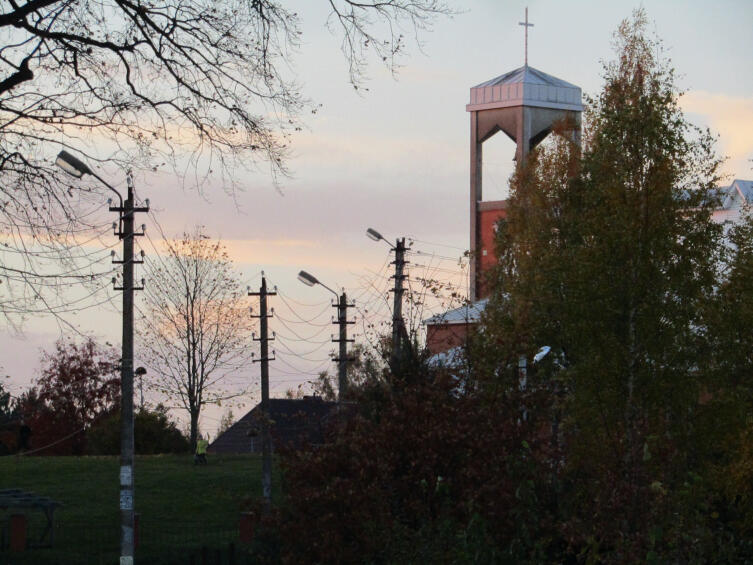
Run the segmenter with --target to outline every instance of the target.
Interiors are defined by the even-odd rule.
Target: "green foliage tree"
[[[14,418],[16,411],[10,392],[5,387],[1,381],[0,383],[0,424],[4,423]]]
[[[710,355],[714,360],[714,379],[709,383],[704,395],[704,405],[706,416],[703,427],[708,431],[705,438],[705,448],[716,455],[718,472],[717,477],[724,483],[726,499],[731,509],[730,516],[737,526],[749,532],[753,526],[753,448],[753,382],[751,376],[753,369],[753,338],[746,329],[753,321],[753,232],[753,211],[748,207],[742,211],[741,220],[730,228],[728,235],[727,257],[722,274],[709,335],[714,339]]]
[[[217,431],[217,436],[223,433],[231,427],[232,427],[236,420],[236,419],[233,413],[232,408],[228,407],[223,414],[221,418],[219,427]]]
[[[190,441],[169,418],[167,411],[163,405],[158,404],[154,410],[141,409],[136,412],[134,418],[134,430],[135,452],[140,455],[145,455],[171,453],[188,453],[190,449]],[[120,453],[120,414],[112,414],[94,425],[87,434],[87,453],[93,455],[116,455]]]
[[[368,384],[372,386],[383,381],[384,363],[371,348],[359,343],[354,345],[349,352],[350,361],[348,365],[346,374],[349,391],[354,391],[362,388]],[[319,373],[316,379],[310,382],[313,394],[327,401],[337,401],[337,376],[331,374],[326,370]]]
[[[657,40],[648,38],[646,13],[638,10],[615,34],[616,61],[604,65],[605,87],[590,103],[581,150],[566,138],[557,139],[548,147],[535,151],[514,177],[508,218],[499,231],[500,266],[495,275],[495,292],[488,310],[481,356],[504,368],[495,384],[514,387],[519,356],[530,357],[541,345],[550,345],[554,352],[535,374],[535,385],[547,388],[559,405],[551,420],[562,414],[559,440],[568,445],[565,481],[577,480],[578,488],[562,500],[569,504],[564,532],[596,560],[643,560],[653,544],[677,548],[684,543],[681,521],[670,517],[682,498],[665,494],[678,493],[691,472],[700,472],[701,396],[711,378],[709,327],[709,306],[714,300],[720,256],[722,228],[711,221],[720,160],[714,155],[712,135],[692,127],[681,113],[673,72]],[[656,541],[659,529],[672,541]]]

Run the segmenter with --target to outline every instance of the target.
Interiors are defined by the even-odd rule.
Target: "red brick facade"
[[[479,203],[479,238],[480,240],[479,251],[480,256],[478,261],[479,271],[477,275],[479,283],[479,290],[477,298],[486,298],[489,294],[488,286],[486,283],[486,274],[497,262],[495,248],[496,226],[498,221],[506,216],[507,210],[507,201],[491,201]]]
[[[428,323],[427,328],[426,347],[431,354],[437,354],[465,344],[469,331],[475,324],[460,323],[448,324],[434,324]]]

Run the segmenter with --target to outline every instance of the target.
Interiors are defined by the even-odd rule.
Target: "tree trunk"
[[[190,441],[192,453],[195,453],[198,437],[198,428],[199,410],[194,409],[190,411]]]

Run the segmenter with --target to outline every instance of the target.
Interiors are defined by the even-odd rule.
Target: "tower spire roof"
[[[525,106],[531,106],[567,110],[582,111],[583,107],[581,101],[581,89],[577,86],[532,67],[525,65],[470,88],[470,104],[466,107],[468,111],[498,107]]]

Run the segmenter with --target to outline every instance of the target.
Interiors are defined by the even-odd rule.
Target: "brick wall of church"
[[[496,223],[506,216],[506,202],[502,203],[495,207],[487,207],[483,205],[497,204],[498,203],[484,202],[479,213],[480,243],[479,248],[480,262],[479,260],[480,273],[478,273],[479,285],[479,292],[477,298],[484,298],[488,296],[489,292],[485,283],[485,273],[497,263],[495,248]]]
[[[476,324],[470,324],[461,323],[459,324],[427,324],[426,348],[433,354],[441,353],[455,347],[464,345],[467,339],[469,329]]]

